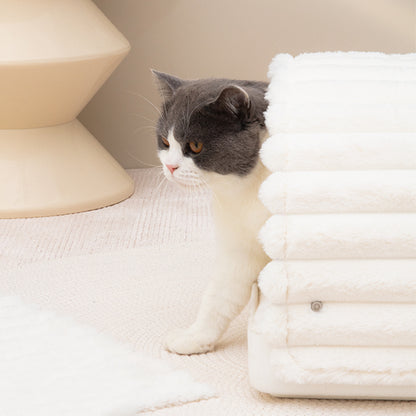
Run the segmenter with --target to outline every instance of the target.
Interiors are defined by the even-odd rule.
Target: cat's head
[[[225,79],[208,79],[188,81],[163,73],[153,71],[158,81],[163,102],[157,126],[158,153],[166,177],[181,184],[190,185],[199,183],[206,174],[247,176],[258,162],[261,133],[264,129],[264,112],[267,106],[264,96],[267,84],[263,82],[229,80]]]

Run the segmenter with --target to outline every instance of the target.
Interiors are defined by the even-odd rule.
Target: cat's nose
[[[180,166],[175,165],[171,165],[167,164],[166,167],[168,168],[172,175],[173,175],[174,171]]]

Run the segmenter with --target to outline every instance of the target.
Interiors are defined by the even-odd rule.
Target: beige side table
[[[99,208],[119,202],[133,194],[133,182],[124,170],[76,118],[83,108],[127,54],[130,48],[128,41],[122,35],[90,0],[0,0],[0,218],[11,218],[55,215],[72,213]]]

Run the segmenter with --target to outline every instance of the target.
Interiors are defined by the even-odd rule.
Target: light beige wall
[[[416,0],[95,0],[96,3],[131,42],[132,50],[130,54],[106,84],[93,99],[81,114],[80,119],[125,168],[145,167],[149,164],[157,164],[154,128],[157,112],[149,101],[158,106],[160,102],[149,68],[173,73],[184,78],[221,77],[252,79],[265,79],[268,65],[272,57],[279,52],[288,52],[292,54],[315,51],[352,50],[394,52],[399,53],[416,52]]]

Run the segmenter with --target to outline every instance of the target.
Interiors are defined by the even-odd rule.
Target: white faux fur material
[[[282,171],[273,173],[261,186],[259,196],[264,205],[274,214],[352,213],[379,213],[394,212],[401,213],[416,212],[416,170],[358,170],[356,171],[317,171],[309,172],[303,171],[286,172]]]
[[[381,302],[408,303],[416,302],[416,259],[385,260],[379,259],[372,260],[368,259],[360,260],[308,260],[286,261],[274,260],[267,264],[260,274],[258,283],[263,296],[275,304],[291,304],[308,303],[321,299],[332,302],[367,303]]]
[[[259,198],[272,214],[260,231],[259,238],[267,255],[272,259],[259,275],[260,300],[251,320],[249,331],[259,335],[272,351],[270,359],[277,386],[288,382],[286,393],[291,384],[343,384],[347,398],[349,385],[384,386],[412,386],[416,392],[416,54],[398,55],[356,52],[305,54],[295,57],[286,54],[276,55],[270,66],[266,125],[271,136],[263,145],[260,152],[262,162],[272,173],[260,187]],[[264,390],[279,391],[277,387]]]
[[[394,258],[416,258],[416,215],[407,213],[378,213],[376,214],[321,214],[299,215],[283,215],[277,214],[268,219],[260,231],[259,237],[268,256],[273,259],[286,260],[325,259],[350,259],[379,258],[383,259]]]
[[[260,151],[262,161],[271,172],[279,171],[352,170],[416,169],[416,132],[396,133],[387,132],[373,133],[330,133],[326,132],[318,133],[294,133],[290,132],[284,133],[280,132],[271,136],[263,145]]]
[[[317,347],[305,347],[275,348],[271,354],[271,363],[276,369],[276,380],[289,383],[308,384],[326,384],[403,386],[415,386],[416,380],[416,356],[414,347],[360,347],[338,346],[334,347],[326,346]]]
[[[337,53],[305,54],[294,58],[287,54],[276,55],[270,66],[269,75],[271,82],[266,97],[270,103],[266,112],[267,126],[271,134],[284,131],[297,132],[399,132],[416,131],[416,103],[414,98],[416,94],[416,54],[408,54],[405,59],[400,55],[394,55],[339,52]]]
[[[257,310],[253,324],[257,331],[266,334],[270,342],[277,347],[287,346],[291,347],[298,346],[371,346],[375,347],[384,346],[407,346],[416,348],[416,332],[414,328],[416,320],[416,303],[389,303],[375,302],[370,303],[351,302],[332,302],[320,297],[314,300],[323,302],[320,311],[313,311],[310,303],[288,304],[276,305],[263,299]]]
[[[24,415],[43,416],[107,416],[132,416],[141,411],[210,397],[214,394],[208,387],[195,382],[184,372],[173,370],[163,362],[144,356],[137,351],[106,336],[91,327],[80,324],[71,319],[23,302],[20,298],[10,295],[0,296],[0,414],[6,416],[20,416]]]

